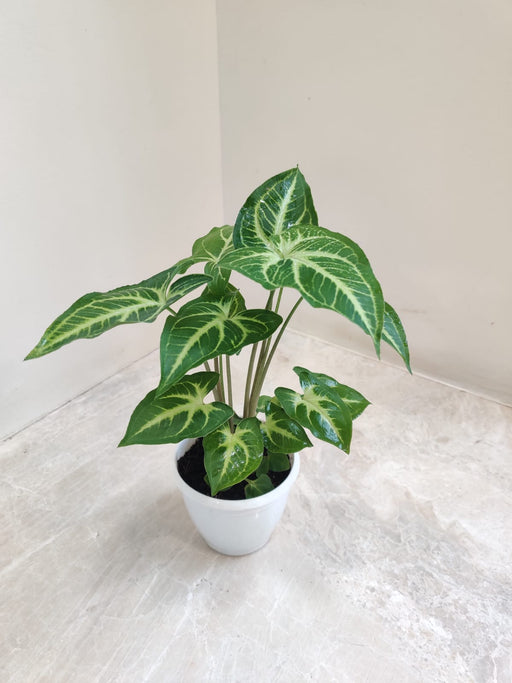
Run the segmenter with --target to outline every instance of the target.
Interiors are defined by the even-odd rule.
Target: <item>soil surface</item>
[[[178,461],[178,471],[183,480],[190,486],[197,491],[207,496],[211,497],[210,489],[204,479],[206,472],[204,465],[204,453],[202,443],[202,439],[198,439],[192,446]],[[245,499],[245,491],[246,481],[245,480],[230,488],[219,492],[215,497],[219,499],[235,500]],[[276,472],[270,471],[267,473],[275,487],[282,483],[288,475],[290,470],[282,472]],[[251,475],[250,479],[255,478],[255,475]]]

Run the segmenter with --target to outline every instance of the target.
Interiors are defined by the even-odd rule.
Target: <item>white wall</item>
[[[299,163],[312,187],[321,224],[349,235],[365,249],[383,286],[386,297],[399,310],[408,332],[414,370],[512,404],[512,270],[510,263],[512,248],[512,4],[503,0],[366,0],[262,0],[258,3],[218,0],[223,171],[226,218],[230,222],[249,191],[269,176]],[[331,341],[372,354],[370,339],[332,314],[303,308],[294,326]]]
[[[124,326],[94,340],[77,342],[37,361],[21,362],[50,321],[82,294],[139,281],[169,266],[188,252],[191,238],[222,221],[215,5],[213,0],[182,0],[178,2],[131,0],[71,2],[64,0],[29,1],[3,0],[0,9],[0,272],[2,299],[2,324],[0,366],[0,436],[10,434],[157,346],[160,326]]]

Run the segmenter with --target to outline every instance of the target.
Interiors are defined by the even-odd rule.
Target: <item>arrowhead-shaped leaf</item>
[[[269,492],[275,489],[270,478],[267,474],[260,474],[257,478],[253,480],[249,480],[249,483],[245,486],[244,490],[246,499],[257,497]]]
[[[204,399],[217,383],[219,378],[218,373],[200,372],[185,377],[174,385],[163,395],[157,396],[154,389],[136,407],[132,415],[125,435],[119,445],[124,446],[134,444],[155,444],[176,443],[186,438],[205,436],[226,422],[233,414],[233,410],[227,405],[217,402],[205,404]]]
[[[340,397],[350,410],[352,420],[356,419],[366,408],[370,403],[364,396],[354,389],[340,383],[330,376],[320,373],[314,373],[302,367],[296,366],[293,369],[299,377],[301,387],[305,389],[311,386],[325,386],[330,388]]]
[[[281,317],[273,312],[262,309],[246,310],[241,308],[240,298],[228,297],[219,301],[207,301],[198,299],[184,305],[176,316],[168,318],[163,329],[160,346],[161,360],[161,380],[157,392],[162,393],[190,369],[196,367],[205,361],[222,354],[230,355],[238,352],[244,346],[267,338],[274,332],[282,321]]]
[[[383,326],[382,339],[396,350],[402,358],[409,372],[412,373],[410,365],[410,357],[408,344],[404,328],[398,315],[391,305],[385,303],[384,325]]]
[[[213,228],[207,235],[199,239],[194,243],[192,251],[193,257],[206,262],[205,273],[211,276],[212,280],[208,287],[211,292],[221,293],[224,291],[230,275],[231,270],[219,267],[219,262],[222,257],[234,249],[233,242],[233,226],[225,225],[225,226]]]
[[[219,491],[230,487],[242,481],[258,468],[262,458],[263,450],[263,441],[260,430],[259,420],[253,417],[242,420],[233,434],[228,425],[224,425],[207,435],[203,441],[205,456],[205,467],[211,487],[212,496],[216,495]]]
[[[233,240],[236,247],[247,246],[260,246],[267,243],[269,236],[278,234],[295,225],[302,224],[308,224],[317,225],[317,217],[312,198],[311,191],[302,174],[298,168],[293,168],[269,179],[255,190],[248,198],[239,213],[235,225]]]
[[[144,322],[153,322],[165,308],[192,290],[210,280],[206,275],[190,275],[180,279],[170,286],[172,279],[178,274],[184,272],[194,259],[185,259],[173,267],[137,284],[124,286],[105,292],[94,292],[84,295],[73,304],[50,325],[34,349],[27,355],[26,359],[36,358],[56,350],[66,344],[81,338],[93,338],[121,324]]]
[[[305,389],[303,395],[286,388],[276,388],[275,395],[288,415],[319,438],[338,447],[348,453],[352,434],[352,416],[348,407],[333,389],[323,384],[316,385],[312,384]]]
[[[270,452],[283,454],[288,453],[294,453],[312,445],[303,428],[297,422],[290,418],[282,408],[274,403],[268,401],[265,411],[266,417],[265,421],[261,423],[261,427],[265,448]]]
[[[350,239],[321,227],[311,226],[291,227],[277,236],[269,237],[267,248],[243,247],[228,254],[222,259],[222,265],[237,271],[271,290],[281,287],[291,287],[298,290],[312,306],[330,309],[342,314],[355,323],[371,336],[378,352],[381,338],[384,312],[384,302],[380,286],[363,251]]]

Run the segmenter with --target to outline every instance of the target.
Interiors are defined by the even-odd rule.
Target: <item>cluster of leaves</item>
[[[273,396],[260,396],[270,362],[293,313],[303,299],[314,307],[330,309],[348,318],[371,336],[378,356],[382,341],[394,347],[410,370],[406,336],[397,313],[384,300],[380,286],[362,249],[349,238],[319,226],[309,186],[297,167],[270,178],[248,197],[233,226],[216,227],[193,244],[192,255],[150,279],[103,293],[93,292],[80,298],[51,324],[27,358],[40,357],[76,339],[94,337],[120,324],[154,321],[162,312],[167,314],[160,342],[161,382],[136,407],[120,445],[176,443],[186,438],[203,437],[206,471],[213,496],[256,473],[246,488],[246,496],[261,495],[272,487],[267,471],[285,468],[284,454],[296,453],[311,444],[307,432],[349,453],[353,421],[369,403],[359,392],[328,376],[295,366],[302,392],[279,386]],[[230,358],[246,346],[252,347],[247,371],[243,415],[235,414],[232,392]],[[232,270],[252,279],[269,292],[264,309],[248,309],[241,293],[229,282]],[[293,288],[300,296],[285,319],[279,313],[283,288]],[[201,294],[174,311],[173,305],[201,286]],[[193,265],[204,264],[202,273],[184,275]],[[211,391],[214,401],[206,400]],[[264,447],[269,455],[263,459]]]

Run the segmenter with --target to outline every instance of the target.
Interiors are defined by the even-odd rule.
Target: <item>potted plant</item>
[[[273,529],[259,529],[262,520],[275,526],[285,505],[288,490],[297,475],[300,451],[311,445],[308,433],[349,453],[353,421],[370,403],[358,392],[324,373],[294,366],[302,391],[279,386],[272,395],[261,395],[263,384],[278,344],[297,307],[304,301],[314,307],[330,309],[346,317],[370,335],[378,356],[382,340],[396,349],[410,371],[408,344],[398,313],[383,299],[382,290],[362,249],[349,238],[319,226],[310,189],[298,167],[269,178],[246,199],[233,226],[216,227],[194,243],[190,256],[147,280],[103,293],[93,292],[81,297],[50,325],[27,359],[40,357],[74,340],[95,337],[120,324],[155,321],[162,313],[165,317],[160,346],[160,383],[136,406],[120,445],[181,443],[177,450],[178,484],[190,513],[207,542],[222,553],[241,554],[255,550],[267,541]],[[266,289],[262,308],[248,309],[241,293],[229,280],[234,270]],[[231,359],[247,346],[252,348],[247,363],[244,399],[235,404],[231,379]],[[283,288],[295,289],[299,296],[291,310],[281,313]],[[198,264],[202,272],[186,272]],[[175,307],[186,296],[185,304]]]

